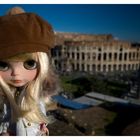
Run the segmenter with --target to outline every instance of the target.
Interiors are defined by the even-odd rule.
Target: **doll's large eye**
[[[37,68],[37,62],[34,60],[28,60],[24,62],[24,68],[26,68],[28,70],[32,70]]]
[[[7,71],[9,68],[9,64],[6,62],[0,61],[0,71]]]

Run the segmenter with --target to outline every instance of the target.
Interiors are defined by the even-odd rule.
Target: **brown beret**
[[[54,33],[52,28],[50,24],[37,15],[33,13],[22,13],[20,14],[13,15],[9,15],[1,16],[0,19],[0,59],[2,59],[10,57],[20,53],[24,53],[29,52],[27,53],[34,52],[48,52],[48,51],[54,44]]]

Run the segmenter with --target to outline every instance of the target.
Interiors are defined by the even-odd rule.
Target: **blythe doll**
[[[35,136],[48,135],[47,124],[51,122],[51,117],[46,116],[47,106],[51,101],[51,95],[56,93],[58,88],[57,83],[57,77],[54,73],[50,64],[50,50],[53,46],[54,40],[54,33],[50,24],[37,15],[33,13],[25,13],[22,9],[18,8],[13,8],[4,16],[0,17],[0,135],[9,135],[26,136],[31,135]]]

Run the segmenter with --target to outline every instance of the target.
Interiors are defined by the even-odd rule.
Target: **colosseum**
[[[60,32],[56,32],[55,34],[56,38],[55,43],[55,47],[52,51],[53,62],[57,70],[61,72],[72,72],[76,71],[81,72],[86,72],[91,74],[100,72],[103,73],[113,72],[117,71],[121,72],[130,71],[135,71],[139,69],[140,65],[140,44],[138,43],[134,43],[126,41],[119,40],[114,37],[110,34],[97,35],[91,34],[66,33]]]

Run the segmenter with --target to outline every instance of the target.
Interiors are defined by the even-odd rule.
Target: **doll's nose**
[[[20,74],[20,68],[18,67],[14,67],[12,70],[11,76],[15,76]]]

